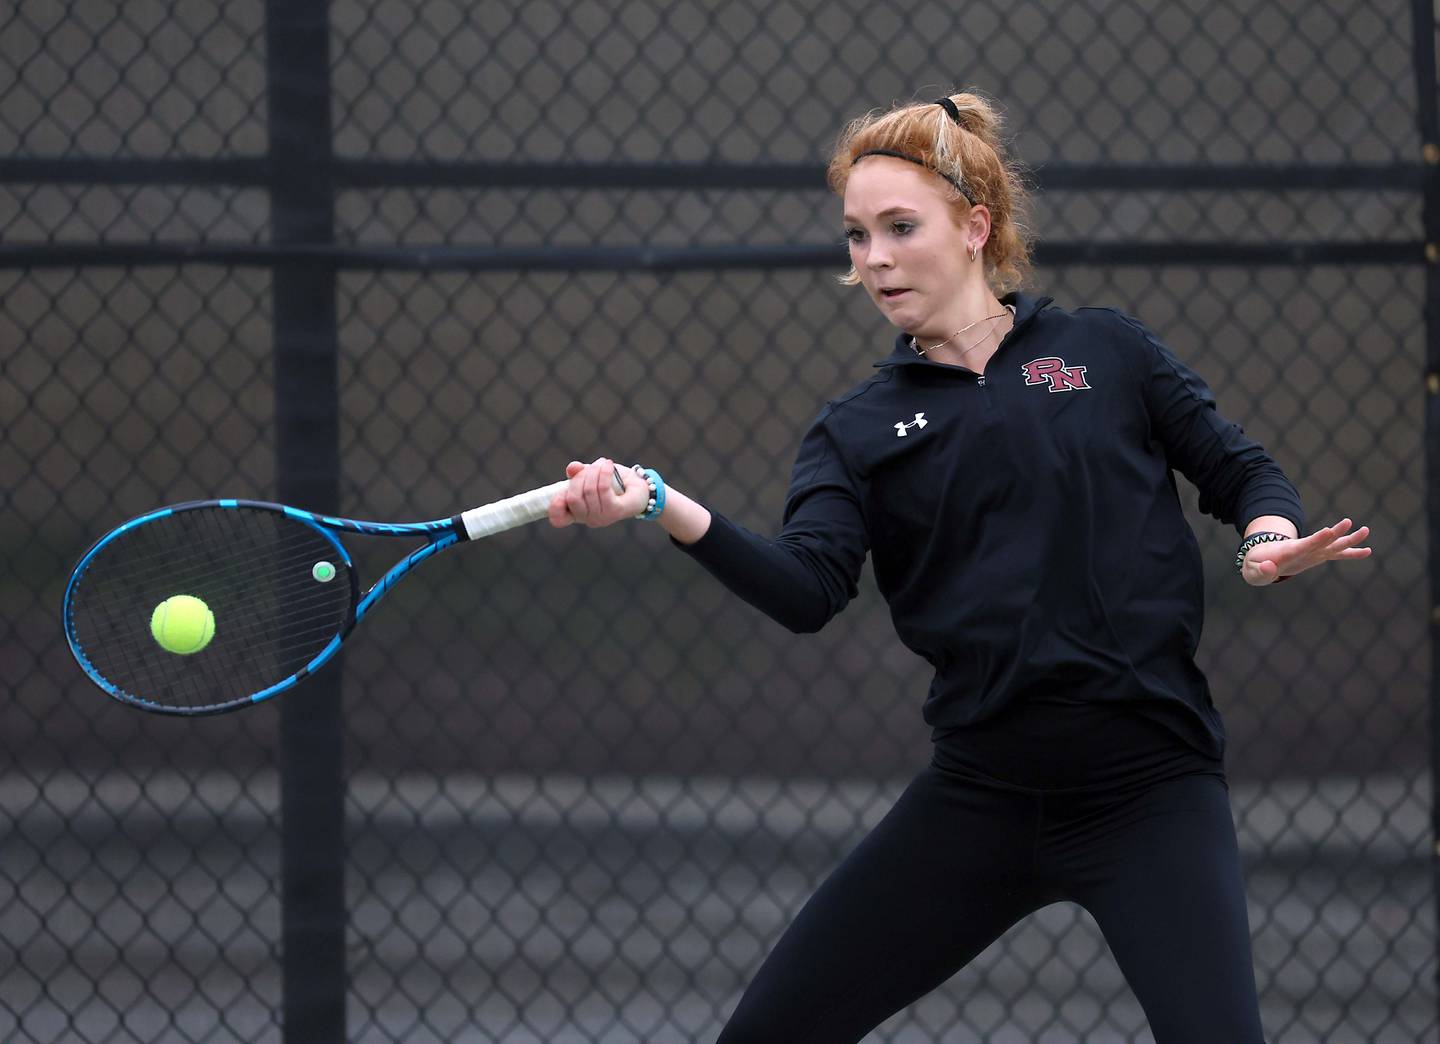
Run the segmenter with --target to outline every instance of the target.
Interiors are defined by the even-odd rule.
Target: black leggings
[[[766,959],[720,1037],[721,1044],[760,1041],[795,1044],[857,1041],[889,1016],[943,983],[1022,917],[1056,901],[1075,901],[1094,917],[1149,1020],[1157,1044],[1262,1044],[1245,901],[1226,786],[1218,775],[1189,774],[1119,793],[1021,791],[989,787],[931,766],[917,776],[888,814],[818,889]]]

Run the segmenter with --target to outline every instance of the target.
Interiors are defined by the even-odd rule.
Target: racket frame
[[[569,485],[559,482],[443,519],[402,523],[387,523],[320,514],[273,502],[233,498],[192,501],[167,506],[127,521],[97,540],[80,559],[68,580],[62,606],[63,631],[72,654],[88,678],[110,696],[123,703],[152,712],[186,716],[218,714],[265,701],[293,687],[334,658],[346,638],[377,602],[419,563],[456,543],[479,539],[541,518],[552,496]],[[322,534],[343,563],[351,590],[346,620],[327,645],[299,670],[285,679],[248,696],[212,705],[181,707],[158,703],[122,689],[96,670],[73,631],[71,608],[72,593],[94,557],[114,539],[141,526],[180,512],[216,508],[228,510],[257,510],[286,515]],[[426,542],[396,563],[361,595],[354,561],[336,533],[422,539]]]

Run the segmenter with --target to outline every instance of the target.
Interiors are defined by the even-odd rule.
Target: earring
[[[972,244],[969,248],[969,256],[971,261],[974,262],[977,256],[977,251],[976,247]]]

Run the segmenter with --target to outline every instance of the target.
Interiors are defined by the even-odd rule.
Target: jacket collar
[[[1012,338],[1041,312],[1052,303],[1053,298],[1032,295],[1015,291],[998,298],[1002,304],[1014,305],[1016,312],[1014,324],[1011,331],[1006,336],[1005,340]],[[886,358],[874,363],[876,368],[896,366],[914,365],[940,367],[949,370],[958,369],[954,365],[936,362],[919,355],[910,346],[910,336],[902,332],[897,335],[892,353]]]

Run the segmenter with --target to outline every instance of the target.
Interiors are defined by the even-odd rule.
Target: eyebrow
[[[876,216],[881,218],[899,213],[917,214],[920,212],[915,209],[901,206],[895,206],[879,212]],[[859,220],[848,214],[842,216],[842,221],[854,221]]]

